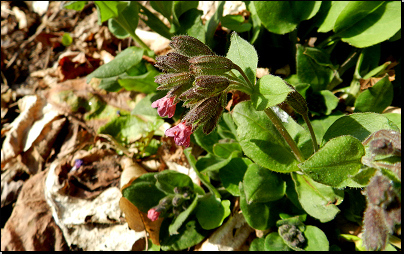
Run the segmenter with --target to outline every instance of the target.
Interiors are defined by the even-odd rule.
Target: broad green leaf
[[[181,25],[176,33],[177,34],[186,34],[195,38],[196,38],[202,42],[205,43],[205,28],[202,22],[201,16],[203,15],[203,11],[193,8],[182,14],[179,20],[179,21]]]
[[[251,243],[249,249],[249,251],[265,251],[265,238],[261,237],[263,238],[255,238]]]
[[[141,62],[143,54],[144,54],[144,50],[134,46],[126,49],[119,54],[111,61],[101,66],[93,72],[87,76],[87,83],[89,83],[92,77],[99,78],[107,78],[114,77],[126,72],[128,70]]]
[[[252,25],[249,23],[244,23],[245,19],[244,20],[244,16],[240,15],[227,15],[221,18],[221,24],[222,26],[234,31],[240,33],[248,31],[252,28]]]
[[[172,36],[170,32],[168,27],[157,17],[150,11],[144,6],[137,2],[140,10],[139,14],[142,21],[146,23],[148,27],[157,33],[166,38],[170,40]]]
[[[265,244],[264,242],[265,251],[290,251],[291,249],[285,243],[281,236],[280,236],[278,232],[272,232],[265,237]]]
[[[355,112],[369,112],[382,113],[386,107],[391,105],[394,96],[393,91],[393,86],[389,80],[389,76],[387,75],[380,80],[373,86],[362,92],[358,97],[355,102]]]
[[[126,188],[122,190],[122,195],[130,201],[142,212],[147,213],[149,209],[159,204],[160,199],[165,198],[166,194],[155,187],[155,179],[154,177],[155,173],[146,173],[138,178],[134,181],[133,181],[131,185]],[[144,194],[147,193],[147,195]]]
[[[295,184],[295,189],[298,195],[298,199],[303,209],[311,216],[319,220],[323,223],[333,220],[335,218],[336,214],[340,212],[339,208],[335,205],[342,203],[344,191],[340,190],[333,189],[332,187],[321,184],[316,182],[309,177],[304,175],[300,175],[292,172],[292,178]]]
[[[348,135],[352,136],[356,138],[362,142],[371,134],[379,130],[383,129],[399,131],[399,128],[391,121],[383,115],[375,113],[355,113],[350,115],[342,117],[338,119],[330,126],[325,134],[324,133],[322,144],[324,144],[331,139],[340,136],[344,135]]]
[[[166,18],[167,18],[169,22],[171,22],[171,18],[172,12],[171,14],[172,9],[173,1],[150,1],[150,4],[152,8],[160,13]]]
[[[63,6],[63,8],[79,11],[81,11],[85,6],[88,2],[89,1],[70,1],[66,3]]]
[[[205,199],[201,199],[198,205],[196,212],[196,216],[201,227],[207,230],[213,229],[221,226],[225,218],[227,218],[230,214],[230,200],[225,200],[221,201],[216,199],[214,195],[209,196],[211,197]]]
[[[304,247],[304,250],[309,251],[329,251],[329,243],[327,238],[324,232],[317,227],[310,225],[306,225],[306,229],[303,233],[306,239],[306,247]]]
[[[177,251],[186,249],[194,246],[202,241],[207,235],[209,231],[203,229],[196,220],[195,216],[192,216],[187,219],[179,229],[178,234],[174,235],[169,235],[169,226],[172,220],[167,219],[163,220],[160,230],[159,235],[161,249],[165,251]]]
[[[323,90],[319,93],[324,97],[325,103],[326,108],[325,115],[330,115],[334,109],[338,106],[339,100],[339,98],[334,95],[335,94],[328,90]]]
[[[100,24],[109,19],[112,18],[118,17],[122,12],[128,4],[127,2],[117,1],[94,1],[94,2],[97,7],[101,20],[99,20],[99,24]]]
[[[294,90],[291,88],[279,77],[271,75],[266,75],[259,79],[257,83],[254,87],[254,91],[251,96],[251,100],[256,110],[261,111],[269,107],[271,107],[284,102],[287,97],[289,93]]]
[[[159,91],[161,92],[148,94],[147,96],[138,102],[132,111],[131,114],[140,115],[145,115],[159,117],[159,116],[156,109],[151,107],[151,104],[155,101],[161,98],[166,95],[166,91]]]
[[[401,114],[395,113],[385,113],[382,115],[388,118],[388,119],[398,126],[400,133],[401,131]]]
[[[264,203],[277,200],[281,198],[285,195],[286,189],[286,183],[281,178],[280,174],[271,171],[256,164],[251,164],[244,175],[243,182],[246,200],[248,204],[255,202]]]
[[[381,46],[382,45],[379,44],[369,47],[363,49],[360,54],[358,59],[356,68],[355,73],[358,77],[362,77],[362,78],[366,75],[372,70],[378,66],[380,60],[381,50]]]
[[[237,132],[236,127],[230,113],[228,113],[224,112],[218,123],[217,129],[217,133],[218,133],[220,137],[230,139],[237,140],[237,136],[236,138]]]
[[[305,47],[297,43],[296,64],[296,69],[298,78],[301,83],[306,83],[310,84],[312,88],[315,92],[320,91],[325,89],[327,85],[332,79],[334,75],[334,72],[329,61],[329,57],[326,53],[315,48]]]
[[[195,209],[197,207],[198,201],[198,197],[195,197],[193,201],[186,210],[180,213],[173,221],[170,225],[169,228],[169,233],[170,235],[174,235],[178,234],[178,230]]]
[[[307,175],[317,182],[337,188],[341,188],[346,187],[345,180],[358,172],[362,165],[361,159],[365,154],[365,150],[361,142],[357,139],[351,136],[341,136],[330,140],[321,148],[308,159],[304,162],[298,165],[303,171]]]
[[[254,47],[234,32],[233,32],[230,39],[231,43],[226,57],[232,61],[233,63],[237,65],[243,70],[251,84],[255,84],[257,64],[258,64],[258,56],[256,51]],[[238,76],[242,80],[243,78],[240,73]]]
[[[324,20],[320,26],[317,31],[319,32],[326,33],[332,30],[337,19],[341,12],[349,2],[350,1],[331,1],[331,6]]]
[[[250,13],[250,18],[252,22],[252,35],[250,41],[251,44],[255,44],[254,43],[257,39],[260,33],[261,29],[261,22],[260,18],[259,18],[253,1],[248,1],[247,3],[246,1],[247,9]]]
[[[337,36],[341,37],[342,41],[346,42],[358,48],[365,48],[377,44],[394,36],[401,28],[401,4],[397,1],[364,1],[358,2],[352,1],[344,8],[335,23],[334,30]]]
[[[264,112],[255,110],[251,102],[248,101],[237,104],[233,111],[233,119],[237,126],[237,133],[239,142],[245,154],[255,162],[260,165],[271,170],[284,173],[298,170],[297,166],[298,162],[283,138]],[[287,116],[284,125],[305,156],[309,156],[311,153],[310,146],[312,146],[309,133],[290,118],[285,112],[281,111]]]
[[[185,187],[189,187],[192,191],[193,189],[193,183],[191,179],[188,175],[183,174],[176,171],[170,170],[165,170],[155,175],[156,181],[157,179],[156,186],[157,188],[167,194],[174,194],[174,188],[176,187],[180,188]]]
[[[245,193],[242,182],[239,183],[240,201],[240,207],[247,222],[250,226],[256,229],[261,230],[265,230],[275,225],[276,220],[279,218],[277,203],[277,201],[275,201],[264,203],[254,203],[248,204],[246,200]]]
[[[315,133],[317,141],[323,140],[323,136],[329,127],[338,119],[344,115],[341,111],[337,111],[327,116],[323,116],[319,118],[312,120],[311,119],[311,123]],[[306,124],[303,124],[304,128],[308,128]]]
[[[208,153],[206,156],[199,158],[196,164],[196,165],[201,172],[204,173],[212,171],[216,172],[217,171],[221,168],[228,164],[232,158],[241,157],[241,151],[237,150],[233,151],[229,154],[228,158],[222,158],[213,154]]]
[[[254,2],[255,8],[260,19],[262,23],[270,32],[278,34],[283,34],[287,33],[292,32],[301,21],[310,19],[312,17],[317,13],[321,5],[321,1],[257,1]]]
[[[229,193],[230,193],[234,196],[240,196],[239,189],[239,182],[242,182],[245,172],[246,172],[249,165],[253,163],[247,158],[242,158],[233,158],[228,164],[221,168],[220,167],[219,173],[220,179],[223,185]]]
[[[218,143],[213,146],[213,150],[214,154],[222,158],[227,159],[233,152],[234,151],[242,151],[241,147],[238,143],[234,142],[235,143]]]
[[[101,79],[101,80],[98,86],[99,89],[103,89],[109,92],[117,92],[122,89],[122,85],[121,87],[118,82],[119,75],[114,77],[109,78],[105,78]]]

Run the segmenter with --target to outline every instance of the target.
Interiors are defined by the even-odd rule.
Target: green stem
[[[311,137],[313,145],[314,152],[318,151],[318,145],[315,134],[309,119],[308,116],[307,112],[306,114],[302,115],[305,122],[309,130]]]
[[[269,106],[269,108],[264,109],[264,111],[270,119],[271,121],[285,140],[290,147],[293,153],[299,162],[303,162],[305,160],[303,155],[290,135],[283,125],[281,121]]]
[[[241,74],[248,84],[250,88],[253,88],[253,84],[251,84],[251,83],[242,69],[237,65],[235,65],[235,69]]]
[[[131,30],[133,29],[129,29],[127,25],[125,25],[126,21],[122,20],[119,16],[115,18],[115,21],[130,34],[130,35],[140,46],[140,47],[149,51],[150,51],[150,49],[135,33],[135,32]]]

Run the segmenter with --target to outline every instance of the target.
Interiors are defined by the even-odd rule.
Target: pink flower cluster
[[[190,145],[190,136],[192,133],[192,127],[190,124],[189,126],[182,122],[176,126],[169,129],[165,132],[166,136],[173,137],[176,144],[187,147]],[[152,107],[157,109],[158,114],[162,117],[167,116],[170,118],[174,115],[176,106],[173,102],[175,97],[170,97],[166,96],[160,99],[153,102]]]
[[[159,218],[160,212],[157,212],[155,208],[153,208],[149,210],[148,211],[147,217],[152,221],[156,221]]]

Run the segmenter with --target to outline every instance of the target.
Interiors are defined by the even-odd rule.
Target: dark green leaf
[[[291,88],[279,77],[271,75],[266,75],[259,79],[257,83],[254,87],[254,91],[251,96],[251,100],[256,110],[261,111],[269,107],[274,106],[281,103],[285,101],[289,93],[294,90]]]
[[[228,158],[224,159],[220,157],[210,153],[207,155],[198,159],[196,165],[201,172],[204,173],[211,171],[217,171],[221,168],[228,164],[232,158],[240,157],[242,152],[237,150],[232,152],[231,153]]]
[[[198,6],[198,1],[173,1],[172,11],[173,17],[171,25],[170,33],[176,33],[180,26],[181,26],[180,19],[181,15],[191,9],[199,7]]]
[[[163,220],[160,230],[159,237],[160,241],[161,249],[165,251],[176,251],[186,249],[191,247],[197,244],[203,240],[207,235],[209,231],[203,229],[199,224],[194,216],[190,216],[183,224],[182,227],[178,229],[178,234],[174,235],[170,235],[168,230],[170,223],[171,225],[171,220],[167,219]]]
[[[219,173],[220,179],[223,185],[226,189],[229,192],[234,196],[240,196],[239,189],[239,182],[242,182],[243,180],[244,175],[247,170],[248,166],[253,163],[247,158],[232,158],[228,164],[221,168],[220,167]]]
[[[249,249],[249,251],[265,251],[265,238],[255,238],[251,243]]]
[[[193,183],[191,179],[188,175],[183,174],[176,171],[170,170],[165,170],[155,175],[157,181],[156,183],[156,187],[167,194],[174,194],[174,188],[176,187],[180,188],[185,187],[189,187],[192,191],[193,189]]]
[[[348,116],[344,116],[336,120],[328,129],[323,138],[322,144],[324,144],[331,139],[340,136],[345,135],[349,135],[363,141],[371,134],[379,130],[383,129],[399,131],[398,127],[386,117],[380,114],[374,113],[355,113]]]
[[[303,172],[317,182],[337,188],[341,188],[346,187],[346,180],[351,176],[357,173],[362,166],[361,159],[365,154],[365,150],[361,142],[357,139],[351,136],[341,136],[330,140],[307,160],[299,165]]]
[[[230,215],[230,200],[225,200],[221,201],[217,199],[212,194],[209,198],[201,199],[198,205],[196,212],[196,216],[201,227],[207,230],[216,228],[222,225],[224,219]]]
[[[154,82],[154,78],[161,73],[152,67],[151,67],[149,71],[147,73],[137,76],[131,76],[127,75],[127,76],[123,75],[118,81],[119,84],[127,90],[129,91],[133,91],[142,92],[147,94],[150,93],[155,92],[157,87],[158,87],[158,84]]]
[[[139,64],[141,61],[144,53],[144,49],[138,48],[134,46],[126,49],[116,56],[113,60],[108,63],[101,66],[93,72],[87,76],[87,83],[90,82],[91,78],[95,77],[96,78],[108,78],[117,76],[124,73],[135,65]]]
[[[124,9],[120,15],[112,20],[110,18],[108,25],[108,26],[110,30],[117,38],[122,39],[126,38],[131,34],[129,33],[134,33],[137,27],[139,19],[139,8],[137,3],[135,2],[129,2],[128,6]]]
[[[327,238],[324,232],[315,226],[308,225],[307,224],[306,229],[303,233],[306,239],[306,247],[304,247],[304,250],[309,251],[329,251],[329,243]]]
[[[179,233],[178,230],[192,213],[195,209],[197,206],[198,202],[198,198],[196,196],[193,201],[189,207],[184,211],[179,214],[172,222],[169,227],[169,234],[171,235],[175,235]]]
[[[171,14],[172,9],[173,1],[151,1],[150,4],[153,9],[161,13],[164,17],[168,19],[169,22],[171,22],[171,18],[172,12]]]
[[[222,26],[239,33],[245,32],[250,30],[252,26],[250,23],[244,23],[245,19],[244,20],[244,16],[240,15],[227,15],[221,18],[221,24]]]
[[[195,38],[196,38],[202,42],[205,43],[205,28],[202,22],[201,15],[202,17],[203,13],[201,10],[197,10],[196,8],[193,8],[187,11],[188,12],[183,13],[179,19],[179,21],[181,25],[176,33],[177,34],[186,34]]]
[[[227,159],[234,151],[238,151],[242,152],[241,146],[237,143],[218,143],[213,146],[213,150],[214,154],[222,158]]]
[[[138,2],[139,9],[140,7],[140,12],[142,21],[146,23],[147,26],[157,33],[164,37],[168,39],[171,39],[172,34],[170,32],[168,27],[157,17],[144,6],[143,6],[139,3]]]
[[[278,233],[279,232],[272,232],[265,237],[265,241],[264,245],[265,247],[265,251],[291,251],[291,249],[287,246],[282,238]]]
[[[331,4],[330,8],[327,13],[327,14],[317,31],[319,32],[326,33],[330,31],[334,28],[334,25],[338,17],[341,12],[349,2],[347,1],[332,1]]]
[[[295,184],[295,189],[298,195],[299,202],[304,210],[311,216],[315,218],[320,220],[322,223],[330,221],[335,218],[336,214],[340,212],[339,208],[335,205],[342,203],[344,191],[340,190],[333,189],[332,187],[321,184],[316,182],[307,176],[297,174],[293,172],[292,174],[292,178]]]
[[[205,23],[206,31],[206,43],[210,48],[214,48],[216,42],[213,38],[216,30],[219,24],[221,18],[223,14],[223,9],[225,2],[226,1],[219,1],[217,7],[216,11],[210,19]]]
[[[208,152],[212,154],[213,154],[213,145],[217,143],[219,139],[216,129],[212,131],[209,135],[204,134],[202,130],[202,128],[198,128],[193,134],[193,136],[195,139],[196,143]]]
[[[134,181],[133,181],[131,185],[126,188],[122,190],[122,195],[130,201],[142,212],[147,213],[149,209],[159,204],[160,199],[165,198],[166,194],[155,187],[155,179],[154,177],[155,173],[148,173],[141,176]],[[147,193],[147,195],[144,194]]]
[[[393,100],[393,86],[389,80],[389,76],[387,75],[380,80],[373,86],[362,92],[358,97],[355,102],[355,112],[371,112],[382,113],[387,106],[390,106]]]
[[[219,121],[217,128],[217,133],[223,138],[237,140],[237,136],[236,138],[237,132],[236,127],[230,113],[226,113],[226,112],[222,114],[222,116]]]
[[[244,173],[243,183],[245,194],[246,200],[248,204],[255,202],[264,203],[277,200],[281,198],[285,195],[286,188],[286,184],[281,178],[280,174],[273,172],[256,164],[250,164],[245,174]]]
[[[119,16],[128,4],[127,2],[115,1],[94,1],[95,5],[96,5],[100,15],[101,19],[101,20],[98,21],[102,23],[110,18],[114,18]]]

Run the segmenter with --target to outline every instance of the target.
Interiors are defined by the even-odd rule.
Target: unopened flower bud
[[[230,82],[227,78],[222,76],[204,75],[205,76],[200,76],[196,77],[195,82],[195,86],[197,86],[196,92],[202,95],[215,95],[220,92],[224,91],[230,84]]]
[[[188,72],[189,70],[189,65],[190,65],[188,61],[189,57],[176,53],[172,52],[164,56],[160,56],[156,58],[157,62],[154,67],[157,67],[161,69],[165,72],[168,73],[172,73],[172,72],[176,73],[183,72]]]
[[[183,55],[188,57],[192,57],[200,55],[215,55],[208,46],[203,43],[197,39],[190,36],[182,35],[178,36],[174,36],[169,44],[170,47],[174,49],[175,52]]]
[[[285,82],[289,87],[293,89],[293,91],[289,93],[285,101],[288,104],[298,113],[301,115],[306,115],[308,112],[307,102],[306,101],[300,93],[296,91],[296,89],[291,85],[286,82]]]
[[[182,201],[183,201],[182,197],[178,196],[177,196],[173,198],[172,203],[174,207],[179,207],[177,206],[181,205]]]
[[[181,72],[183,73],[176,73],[162,74],[155,77],[155,82],[159,84],[162,84],[156,89],[159,90],[168,90],[173,88],[174,87],[186,85],[184,86],[189,87],[193,84],[194,78],[190,73],[186,72]]]
[[[201,56],[197,56],[190,59],[188,61],[190,64],[189,70],[194,73],[198,75],[217,75],[222,74],[233,69],[237,67],[231,60],[225,57],[217,56],[210,56],[205,55]]]
[[[155,221],[159,218],[160,214],[160,212],[157,212],[155,208],[151,208],[148,212],[147,216],[151,221]]]

